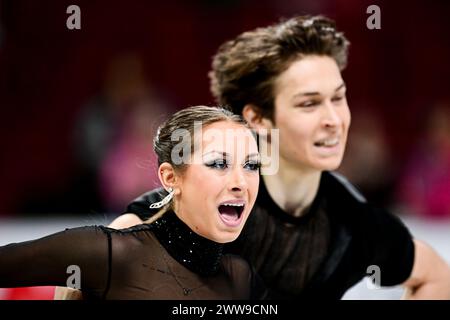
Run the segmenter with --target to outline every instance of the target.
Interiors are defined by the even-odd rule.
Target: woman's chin
[[[229,243],[234,241],[238,238],[240,234],[240,229],[239,231],[233,232],[219,232],[221,233],[216,235],[210,240],[213,240],[215,242],[223,244]]]

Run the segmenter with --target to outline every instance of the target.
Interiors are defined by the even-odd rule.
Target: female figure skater
[[[257,199],[252,213],[240,237],[225,249],[247,259],[255,268],[277,298],[340,299],[347,290],[366,276],[371,276],[380,286],[404,285],[407,289],[405,297],[413,299],[450,299],[450,273],[448,265],[427,245],[413,238],[400,220],[389,212],[369,205],[361,194],[343,177],[331,172],[339,166],[343,157],[350,121],[350,113],[346,98],[346,86],[340,73],[346,67],[349,42],[336,28],[334,22],[321,16],[300,16],[266,27],[243,33],[234,39],[223,44],[215,56],[210,74],[212,91],[220,104],[230,106],[234,112],[242,114],[253,129],[279,129],[279,171],[273,175],[262,175]],[[154,214],[148,207],[148,203],[160,198],[157,191],[150,191],[131,203],[124,214],[113,222],[114,228],[136,224]]]
[[[99,226],[74,228],[36,240],[0,247],[0,287],[56,285],[65,286],[68,278],[67,268],[75,265],[81,272],[81,291],[86,299],[245,299],[262,297],[265,291],[258,284],[256,277],[247,263],[241,258],[222,254],[223,243],[235,240],[241,231],[256,198],[259,180],[259,156],[255,139],[240,117],[220,108],[204,107],[191,107],[178,112],[161,126],[154,141],[154,148],[160,164],[158,174],[167,195],[150,206],[158,213],[143,224],[121,231]],[[202,131],[198,136],[193,127],[200,122]],[[174,156],[174,151],[177,146],[183,150]],[[182,142],[174,141],[173,137],[182,137]],[[236,139],[240,142],[240,149],[236,151]]]

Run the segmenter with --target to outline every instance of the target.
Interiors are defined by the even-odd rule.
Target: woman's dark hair
[[[328,56],[334,59],[341,70],[346,68],[349,42],[342,33],[336,30],[334,21],[322,16],[298,16],[267,27],[243,33],[233,40],[224,43],[213,58],[212,69],[209,74],[211,82],[211,90],[219,104],[229,106],[235,114],[241,114],[245,105],[252,104],[257,107],[263,116],[273,120],[274,96],[274,83],[277,77],[290,66],[293,61],[308,55]]]
[[[195,124],[199,123],[203,127],[210,124],[221,121],[231,121],[246,126],[246,123],[241,116],[234,114],[230,111],[220,107],[196,106],[192,106],[181,110],[172,115],[168,120],[161,124],[154,139],[153,144],[154,150],[157,155],[159,165],[165,162],[170,163],[175,169],[182,170],[186,163],[176,163],[172,158],[172,152],[177,145],[181,142],[171,138],[176,130],[182,130],[191,137],[194,137]],[[188,139],[190,142],[189,150],[193,153],[194,139]]]

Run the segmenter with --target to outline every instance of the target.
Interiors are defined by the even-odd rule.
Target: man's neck
[[[269,194],[277,205],[281,207],[285,212],[296,217],[302,216],[311,205],[318,191],[321,175],[321,171],[315,170],[302,170],[301,168],[291,166],[280,159],[280,166],[278,172],[274,175],[266,175],[262,176],[266,187]]]

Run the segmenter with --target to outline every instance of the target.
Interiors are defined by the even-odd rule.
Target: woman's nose
[[[231,173],[231,175],[229,187],[231,191],[236,192],[242,192],[246,190],[247,188],[247,183],[243,170],[243,168],[235,168]]]

